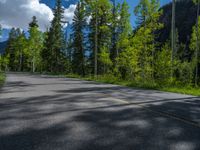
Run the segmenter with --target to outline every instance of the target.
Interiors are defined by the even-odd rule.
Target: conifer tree
[[[124,0],[124,1],[120,9],[119,22],[119,36],[117,44],[118,53],[119,53],[125,49],[127,44],[129,41],[129,37],[132,31],[130,21],[130,13],[128,12],[129,8],[128,3]]]
[[[119,2],[117,5],[116,0],[112,0],[113,5],[112,6],[112,19],[111,30],[112,38],[110,50],[110,57],[113,63],[116,65],[116,58],[117,58],[119,53],[117,48],[117,44],[119,33],[119,28],[120,12],[120,6],[121,6]]]
[[[38,22],[36,16],[33,16],[32,19],[31,23],[29,23],[29,28],[33,27],[37,27],[38,28],[39,27]]]
[[[140,0],[140,2],[134,11],[137,18],[138,27],[139,29],[135,32],[139,32],[144,35],[143,36],[142,40],[139,42],[143,43],[140,45],[143,47],[138,47],[139,50],[140,48],[139,55],[139,63],[141,70],[141,78],[144,79],[152,79],[154,75],[154,66],[153,68],[154,62],[154,55],[156,47],[155,42],[156,35],[155,31],[156,31],[162,28],[162,24],[160,23],[159,22],[159,18],[163,11],[159,10],[159,1],[157,0]],[[139,36],[141,35],[136,34]],[[136,38],[138,37],[133,37]]]
[[[84,44],[85,40],[84,35],[84,31],[86,24],[85,8],[84,3],[78,2],[75,12],[73,20],[72,28],[73,32],[73,58],[72,60],[73,72],[80,75],[84,76],[85,74],[85,48]]]
[[[88,3],[90,7],[90,10],[92,18],[90,22],[90,33],[89,37],[91,45],[91,49],[93,49],[92,56],[94,59],[94,75],[96,71],[95,72],[96,68],[98,72],[98,74],[102,74],[110,67],[110,63],[106,63],[111,61],[107,59],[110,59],[110,48],[112,36],[111,27],[110,27],[112,23],[111,16],[112,18],[112,10],[111,3],[107,0],[97,0],[95,1],[88,2]],[[96,67],[98,63],[98,70]],[[104,58],[100,58],[102,55]],[[106,57],[106,62],[105,60],[105,55]],[[98,60],[97,58],[98,55]],[[96,50],[97,48],[97,52]]]
[[[199,28],[199,20],[200,6],[200,0],[193,0],[194,3],[197,4],[197,12],[196,27],[196,49],[195,56],[196,62],[195,60],[196,64],[195,79],[195,85],[197,88],[198,82],[198,77],[199,75],[198,76],[199,72],[198,74],[199,68],[198,67],[199,61],[198,63],[199,50],[200,46],[199,48],[199,33],[200,35]]]
[[[85,0],[85,1],[87,8],[87,15],[91,17],[89,24],[89,32],[90,32],[88,36],[89,47],[90,51],[90,59],[89,57],[90,63],[90,68],[92,68],[91,74],[92,73],[93,73],[95,77],[98,73],[98,11],[97,7],[98,9],[97,3],[98,5],[98,0],[91,1],[89,0]]]
[[[124,1],[121,6],[119,10],[119,14],[118,29],[118,34],[117,45],[116,47],[118,55],[117,58],[117,60],[119,56],[122,51],[126,51],[126,50],[130,45],[130,37],[132,33],[131,33],[132,31],[130,21],[130,13],[128,12],[129,8],[128,4],[127,4],[126,0],[124,0]],[[114,68],[117,69],[114,71],[119,72],[120,70],[120,74],[124,77],[123,78],[125,77],[124,73],[125,71],[123,67],[117,68],[119,67]],[[118,66],[118,65],[119,64],[115,65]]]
[[[54,17],[51,23],[51,26],[47,34],[47,37],[45,43],[45,47],[43,51],[43,61],[44,61],[46,65],[45,68],[46,71],[55,72],[59,72],[62,70],[63,66],[62,58],[63,54],[63,48],[65,47],[64,38],[63,27],[63,23],[65,23],[63,20],[64,17],[63,16],[64,10],[62,6],[61,0],[56,0],[56,6],[54,9]]]
[[[19,38],[22,33],[20,29],[18,27],[17,29],[13,28],[12,28],[9,34],[8,45],[7,43],[6,52],[5,56],[9,58],[9,62],[8,64],[9,70],[14,71],[20,71],[20,67],[19,63],[21,59],[19,53],[20,55],[21,48],[19,44],[20,44],[19,42]]]
[[[190,44],[190,50],[192,50],[192,61],[193,61],[195,65],[195,70],[196,68],[195,73],[195,86],[199,85],[198,84],[198,77],[199,61],[199,51],[200,43],[198,39],[199,38],[198,35],[200,32],[200,23],[198,20],[198,26],[195,25],[192,30],[192,32]],[[199,18],[200,20],[200,17]]]

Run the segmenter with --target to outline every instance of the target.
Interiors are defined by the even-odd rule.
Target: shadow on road
[[[81,95],[68,97],[67,99],[65,94],[58,94],[54,96],[48,96],[34,97],[27,99],[8,99],[6,104],[0,104],[0,150],[52,150],[58,149],[77,150],[108,150],[112,149],[116,150],[131,149],[137,150],[146,149],[150,150],[179,149],[196,150],[200,148],[200,129],[169,118],[164,117],[147,111],[137,107],[132,106],[132,104],[120,105],[114,105],[101,100],[102,97],[98,96]],[[189,99],[182,99],[182,101],[191,103],[191,105],[178,104],[184,107],[188,106],[187,111],[187,117],[199,118],[199,101],[191,98]],[[151,104],[146,106],[150,109],[170,108],[177,105],[177,102],[168,100],[167,102],[155,105]],[[94,103],[90,107],[82,105],[84,103]],[[172,113],[178,113],[176,112],[172,112],[174,109],[168,110]],[[96,107],[100,105],[102,107]]]
[[[173,118],[167,117],[155,112],[165,112],[198,124],[200,121],[200,102],[199,97],[170,98],[170,94],[157,91],[123,88],[123,87],[107,85],[93,83],[91,82],[60,78],[56,79],[45,77],[25,75],[18,76],[26,79],[18,81],[7,82],[4,89],[2,89],[0,99],[0,150],[200,150],[200,128]],[[35,92],[36,96],[23,97],[24,91],[29,92]],[[37,93],[41,88],[52,95],[46,94],[38,96]],[[18,92],[18,97],[13,96],[9,97],[9,94],[14,94]],[[30,83],[30,78],[35,81]],[[124,100],[129,103],[123,103]],[[155,111],[148,111],[147,109]]]

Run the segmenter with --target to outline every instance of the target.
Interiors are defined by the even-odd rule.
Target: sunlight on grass
[[[189,86],[169,86],[171,85],[165,86],[161,86],[158,84],[152,81],[153,82],[137,82],[131,81],[119,80],[118,78],[111,75],[104,75],[95,77],[93,76],[82,77],[78,75],[70,74],[65,76],[68,78],[76,78],[85,80],[90,81],[95,81],[99,83],[103,83],[112,84],[120,85],[134,88],[151,89],[156,90],[168,92],[178,93],[183,94],[196,96],[200,96],[200,88],[196,88]]]
[[[0,72],[0,86],[4,84],[5,80],[5,73]]]

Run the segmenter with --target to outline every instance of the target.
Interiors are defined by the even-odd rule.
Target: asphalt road
[[[200,150],[200,98],[184,95],[149,90],[133,89],[107,84],[100,84],[93,82],[77,80],[77,79],[58,78],[47,76],[20,74],[8,74],[6,83],[0,93],[0,150]]]

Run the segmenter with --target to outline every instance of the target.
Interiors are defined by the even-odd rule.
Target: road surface
[[[177,94],[148,90],[134,89],[108,84],[99,84],[94,82],[82,81],[77,79],[59,78],[48,76],[32,75],[24,74],[8,73],[6,83],[0,93],[0,150],[200,150],[200,98],[186,95]]]

